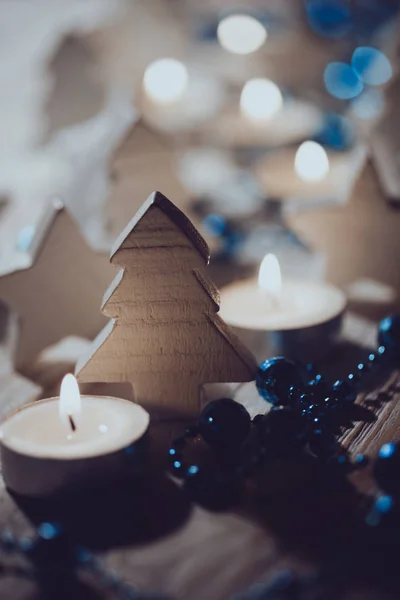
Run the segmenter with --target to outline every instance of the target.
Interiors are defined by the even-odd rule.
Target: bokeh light
[[[243,88],[240,99],[240,108],[243,115],[248,118],[255,121],[264,120],[269,120],[278,113],[282,106],[283,102],[281,91],[275,83],[267,79],[257,78],[248,81]]]
[[[217,29],[217,36],[220,43],[223,48],[233,53],[244,55],[254,52],[260,48],[264,43],[267,36],[267,32],[263,24],[253,17],[249,15],[241,14],[231,15],[221,20]]]
[[[327,91],[336,98],[341,99],[351,99],[357,97],[362,92],[364,85],[357,75],[357,74],[351,66],[342,62],[332,62],[327,65],[324,74],[324,81]]]
[[[315,182],[323,180],[329,172],[329,160],[325,150],[319,143],[312,141],[304,141],[299,147],[296,153],[294,165],[296,173],[301,180],[308,182]]]
[[[386,83],[392,77],[392,68],[389,60],[383,53],[375,48],[366,46],[362,46],[357,48],[353,53],[351,63],[354,70],[360,79],[366,84],[374,86]]]
[[[353,23],[349,3],[342,0],[312,0],[307,4],[306,13],[310,27],[318,34],[330,38],[338,38],[347,34],[351,30]]]
[[[164,58],[155,61],[148,66],[145,72],[143,80],[144,89],[149,97],[154,101],[161,103],[168,103],[176,101],[180,99],[186,90],[188,83],[188,74],[186,66],[180,61],[170,58]]]
[[[226,222],[225,218],[221,215],[216,213],[211,213],[204,218],[202,224],[204,230],[209,236],[214,237],[218,237],[222,235],[225,231],[226,227]]]
[[[384,97],[381,91],[377,89],[366,89],[359,97],[352,101],[352,111],[359,119],[373,119],[379,117],[383,113],[385,105]]]
[[[350,120],[346,117],[338,113],[330,112],[325,115],[322,127],[316,136],[314,136],[314,140],[323,146],[331,148],[335,150],[345,150],[349,148],[353,145],[355,136],[354,127]]]

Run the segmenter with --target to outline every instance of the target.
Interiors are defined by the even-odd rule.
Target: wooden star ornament
[[[18,316],[20,324],[20,335],[16,353],[16,365],[18,369],[23,369],[31,363],[43,349],[69,335],[78,335],[92,340],[105,324],[107,320],[98,313],[97,307],[105,286],[111,281],[113,274],[106,256],[95,252],[86,244],[77,226],[60,202],[56,201],[46,211],[45,217],[37,228],[27,251],[24,263],[19,262],[19,269],[0,277],[0,296]]]

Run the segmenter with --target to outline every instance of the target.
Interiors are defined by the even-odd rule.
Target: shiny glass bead
[[[288,396],[288,400],[287,405],[291,407],[294,407],[298,404],[301,397],[304,393],[304,386],[300,385],[292,385],[289,389]]]
[[[329,391],[329,387],[326,381],[321,375],[317,375],[314,379],[309,381],[307,384],[307,391],[314,395],[316,401],[320,401],[322,402],[324,398],[328,395]]]
[[[317,457],[323,459],[327,459],[335,455],[337,449],[338,443],[335,436],[329,428],[322,428],[314,430],[309,439],[309,447],[311,452]]]
[[[222,447],[227,446],[227,447],[238,446],[245,440],[248,435],[250,430],[251,420],[248,412],[243,405],[229,398],[222,398],[211,402],[204,407],[199,419],[199,432],[203,439],[210,445]]]
[[[29,551],[29,555],[36,565],[36,569],[43,570],[49,570],[49,564],[58,566],[61,564],[67,568],[71,568],[76,561],[76,554],[67,533],[59,523],[51,522],[42,522],[37,529],[37,537]]]
[[[171,464],[170,466],[172,473],[175,477],[182,478],[184,475],[184,469],[182,461],[178,458],[173,459],[175,460],[171,460]]]
[[[398,444],[392,443],[387,443],[382,446],[374,465],[373,473],[376,481],[381,489],[390,494],[400,495],[400,449]]]
[[[339,400],[343,400],[346,402],[354,402],[357,396],[357,394],[353,387],[348,381],[342,380],[337,380],[332,387],[333,393],[337,396]]]
[[[380,362],[387,357],[387,347],[383,345],[380,345],[377,350],[377,356]]]
[[[297,403],[297,407],[302,408],[300,409],[305,410],[307,409],[311,406],[316,403],[316,399],[314,394],[312,393],[303,393],[298,399]]]
[[[385,318],[380,322],[378,330],[378,342],[380,346],[384,346],[388,348],[399,358],[400,352],[400,314],[395,314]]]
[[[268,450],[280,453],[290,451],[293,447],[298,445],[305,437],[307,427],[307,423],[302,417],[301,412],[288,408],[271,411],[267,414],[264,421],[262,433],[264,442]]]
[[[259,394],[268,402],[272,404],[283,405],[291,404],[291,399],[289,399],[289,391],[292,386],[302,386],[302,379],[300,369],[296,363],[283,357],[276,357],[267,360],[262,363],[258,369],[256,376],[256,384]]]
[[[369,364],[365,363],[360,362],[357,366],[357,373],[362,376],[363,375],[369,370],[368,365]]]

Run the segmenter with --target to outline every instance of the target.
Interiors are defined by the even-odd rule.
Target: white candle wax
[[[71,374],[63,380],[60,397],[43,400],[25,406],[10,415],[2,424],[0,432],[0,443],[3,475],[6,485],[15,492],[30,496],[47,496],[99,485],[126,472],[124,448],[131,446],[145,434],[149,424],[149,414],[141,407],[124,399],[101,396],[80,396],[76,381]]]
[[[21,409],[5,421],[1,430],[1,444],[22,454],[43,458],[64,459],[78,459],[99,456],[117,451],[131,444],[144,435],[149,423],[149,415],[143,408],[129,401],[117,398],[82,396],[82,409],[76,431],[72,432],[70,428],[59,416],[59,398],[50,399],[36,402]]]
[[[330,284],[303,281],[292,279],[282,281],[279,264],[275,256],[269,253],[261,263],[258,280],[247,280],[231,284],[221,291],[221,317],[234,328],[242,341],[248,345],[258,359],[263,360],[268,356],[282,354],[291,358],[314,360],[326,355],[329,351],[330,342],[335,340],[339,332],[341,319],[346,303],[346,298],[342,291]]]
[[[268,331],[278,331],[310,327],[327,321],[338,315],[344,310],[346,303],[345,295],[338,288],[326,283],[305,282],[294,280],[287,280],[283,282],[279,294],[272,295],[260,288],[256,280],[248,280],[229,285],[221,291],[221,317],[228,323],[236,327],[248,329]]]

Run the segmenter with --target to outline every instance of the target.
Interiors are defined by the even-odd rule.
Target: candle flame
[[[60,418],[68,424],[74,431],[75,423],[81,412],[81,398],[77,380],[72,374],[67,374],[63,379],[61,385],[59,405],[59,410]],[[71,420],[74,425],[74,427],[71,426]]]
[[[280,294],[282,286],[282,280],[280,266],[277,257],[273,254],[267,254],[262,260],[259,271],[258,282],[259,287],[272,295],[277,296]]]

